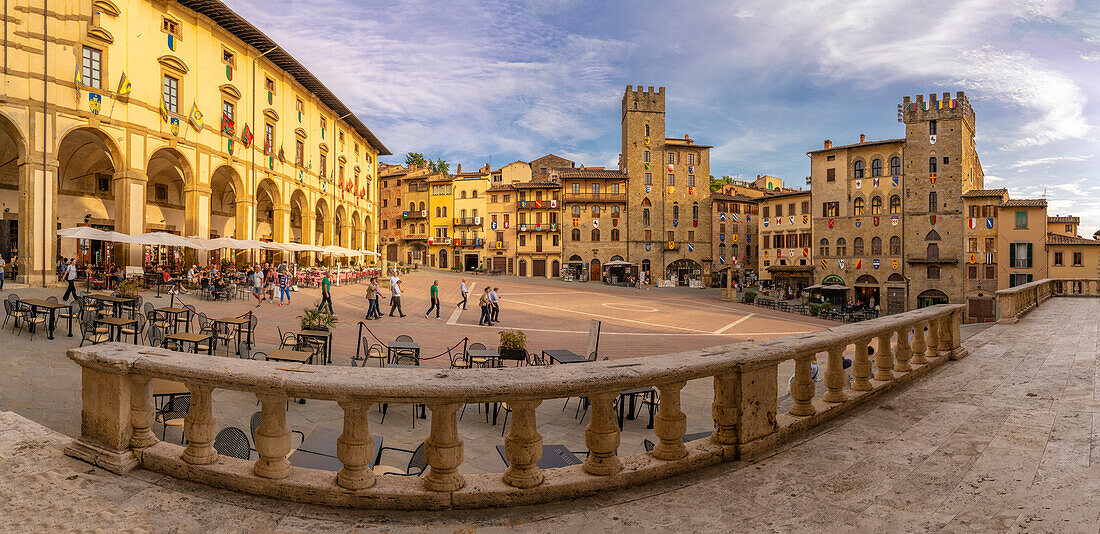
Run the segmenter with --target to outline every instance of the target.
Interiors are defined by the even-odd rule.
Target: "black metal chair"
[[[279,335],[280,341],[279,349],[283,349],[288,346],[293,346],[297,345],[297,335],[293,332],[283,332],[279,326],[277,326],[277,330]]]
[[[134,325],[124,326],[120,329],[122,335],[130,336],[134,336],[134,344],[139,344],[139,339],[144,333],[147,319],[141,314],[136,314],[134,317],[136,322]]]
[[[96,327],[94,322],[96,317],[95,311],[86,311],[80,322],[80,330],[82,338],[79,346],[83,346],[84,342],[91,342],[93,345],[109,341],[110,335],[108,331],[101,331]]]
[[[252,351],[248,345],[247,341],[243,341],[238,344],[237,356],[242,359],[250,359],[255,360],[257,355],[262,355],[266,360],[267,353],[260,351]]]
[[[169,426],[177,427],[183,427],[185,418],[189,411],[190,403],[191,398],[189,394],[173,397],[156,413],[155,421],[162,425],[162,442],[166,436],[166,431]],[[181,431],[181,444],[183,443],[184,437]]]
[[[220,455],[238,458],[247,460],[251,459],[251,450],[248,437],[241,429],[234,427],[227,427],[220,430],[214,441],[213,446]]]
[[[411,358],[411,363],[404,363],[411,365],[419,365],[419,358],[415,350],[407,349],[394,349],[390,358],[390,363],[402,364],[402,357],[405,356]],[[395,342],[414,342],[413,338],[408,335],[400,335],[395,338]],[[403,359],[408,362],[408,358]]]
[[[493,358],[477,357],[469,357],[468,352],[470,350],[486,350],[486,346],[482,343],[476,342],[474,343],[470,343],[467,348],[467,353],[465,354],[465,358],[470,366],[480,366],[482,367],[493,364]]]
[[[378,460],[381,460],[382,453],[388,450],[407,453],[411,455],[409,462],[404,472],[398,468],[376,464],[373,470],[375,474],[380,475],[415,476],[420,476],[424,473],[428,466],[424,451],[424,444],[422,441],[419,446],[414,450],[410,450],[383,446],[379,451]]]

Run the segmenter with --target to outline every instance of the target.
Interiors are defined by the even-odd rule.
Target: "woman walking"
[[[290,291],[291,283],[291,278],[288,272],[284,268],[279,274],[280,306],[285,305],[290,305],[291,303]],[[285,298],[285,304],[283,303]]]
[[[376,278],[372,277],[369,281],[366,296],[368,303],[368,310],[366,316],[366,320],[372,320],[376,319],[376,313],[379,319],[381,316],[378,307],[378,286]]]
[[[489,297],[490,288],[486,287],[483,292],[479,300],[479,305],[481,309],[481,314],[478,325],[492,326]]]

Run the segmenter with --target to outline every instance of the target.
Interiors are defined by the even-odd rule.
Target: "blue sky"
[[[579,0],[366,2],[346,0],[226,0],[230,6],[271,36],[327,84],[396,154],[383,161],[403,161],[404,152],[417,151],[474,169],[492,159],[493,166],[552,152],[591,166],[615,166],[619,149],[619,104],[625,85],[666,86],[668,137],[690,134],[697,142],[713,145],[711,171],[715,176],[773,174],[797,186],[809,172],[806,151],[819,148],[826,137],[838,143],[903,136],[903,127],[896,122],[896,106],[904,95],[965,90],[977,113],[977,144],[988,187],[1008,187],[1015,198],[1047,196],[1051,213],[1081,215],[1083,236],[1100,228],[1100,1],[993,0],[695,1],[588,2]]]

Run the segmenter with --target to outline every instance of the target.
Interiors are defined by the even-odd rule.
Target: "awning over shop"
[[[206,250],[228,249],[241,250],[257,249],[298,252],[316,252],[336,256],[359,256],[363,255],[378,256],[375,251],[358,251],[343,247],[332,245],[324,247],[294,243],[263,242],[256,240],[241,240],[230,238],[205,239],[196,237],[185,237],[165,232],[151,232],[134,235],[123,234],[118,232],[100,230],[89,227],[72,227],[57,231],[57,235],[68,238],[96,240],[117,243],[148,245],[159,245]]]

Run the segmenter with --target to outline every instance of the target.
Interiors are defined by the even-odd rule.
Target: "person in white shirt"
[[[75,259],[71,259],[68,264],[65,276],[67,283],[67,289],[62,298],[62,300],[68,301],[71,294],[74,299],[78,297],[78,294],[75,288],[75,281],[77,277],[76,261]]]
[[[489,298],[491,310],[491,318],[492,322],[499,322],[499,293],[498,295],[499,287],[494,287],[489,294]]]
[[[468,295],[469,294],[468,289],[465,278],[462,278],[460,285],[460,291],[462,296],[462,300],[455,307],[461,307],[464,311],[467,305]],[[0,286],[2,286],[1,282]]]
[[[391,299],[391,309],[389,314],[392,318],[395,310],[399,315],[401,317],[405,317],[401,307],[401,296],[402,290],[401,285],[401,281],[395,273],[390,279]]]

